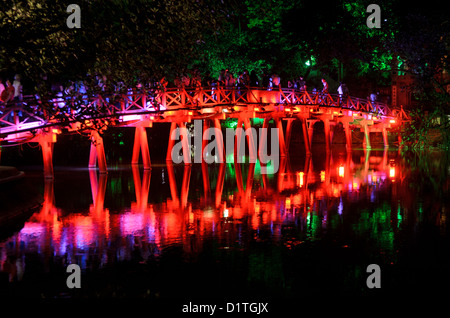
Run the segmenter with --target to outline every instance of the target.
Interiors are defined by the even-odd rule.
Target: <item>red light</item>
[[[389,175],[391,178],[395,178],[396,171],[394,170],[396,170],[395,167],[390,167],[389,171]]]

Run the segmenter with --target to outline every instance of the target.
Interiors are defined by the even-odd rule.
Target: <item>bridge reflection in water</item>
[[[142,262],[161,256],[168,247],[175,246],[182,248],[184,257],[192,258],[200,254],[206,241],[213,240],[221,250],[244,250],[253,242],[267,238],[290,249],[306,242],[312,242],[321,238],[327,230],[340,228],[345,218],[354,220],[353,229],[360,232],[374,225],[379,233],[372,233],[376,244],[387,256],[394,253],[394,231],[404,217],[402,207],[396,197],[396,184],[401,184],[404,172],[400,163],[386,149],[377,153],[368,151],[356,153],[344,152],[337,156],[328,156],[314,168],[311,156],[306,156],[300,167],[293,168],[288,159],[282,159],[277,175],[260,174],[260,164],[225,163],[220,165],[166,166],[155,167],[151,170],[143,170],[134,165],[130,174],[124,169],[117,178],[113,170],[108,176],[89,169],[91,205],[71,212],[69,207],[77,198],[76,190],[65,189],[64,208],[55,203],[54,181],[46,179],[44,190],[45,201],[40,212],[33,215],[25,224],[22,230],[5,241],[0,246],[0,261],[4,270],[15,266],[16,270],[12,272],[10,280],[20,280],[27,271],[35,272],[27,262],[29,255],[36,253],[46,273],[55,263],[64,266],[75,262],[85,269],[100,269],[120,261],[138,259]],[[365,218],[354,205],[362,200],[367,203],[378,201],[378,196],[387,189],[393,193],[392,203],[380,208],[382,219]],[[132,197],[129,203],[117,202],[127,197],[127,193]]]

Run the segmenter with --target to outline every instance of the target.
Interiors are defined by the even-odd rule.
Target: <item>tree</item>
[[[403,62],[401,71],[414,76],[415,80],[410,90],[414,92],[415,104],[414,109],[408,109],[411,113],[411,121],[403,126],[403,139],[406,144],[421,148],[433,145],[437,141],[430,137],[433,132],[439,132],[441,137],[438,141],[441,147],[449,148],[450,142],[450,124],[448,118],[450,111],[450,75],[449,77],[450,25],[448,15],[431,4],[427,7],[409,4],[409,7],[400,7],[408,10],[399,17],[399,26],[398,31],[394,39],[388,43],[389,50],[396,53]]]
[[[171,77],[184,68],[194,56],[196,47],[202,40],[203,36],[218,29],[226,14],[228,3],[209,0],[198,1],[192,0],[139,0],[135,1],[117,0],[80,1],[82,26],[80,29],[69,29],[66,25],[66,20],[69,15],[66,11],[67,3],[59,0],[30,1],[21,0],[4,3],[0,15],[0,33],[2,45],[0,49],[0,72],[19,73],[37,83],[42,79],[40,75],[44,73],[61,80],[73,80],[85,78],[87,73],[107,75],[108,79],[114,82],[121,81],[127,84],[133,84],[138,80],[145,81],[165,75]]]

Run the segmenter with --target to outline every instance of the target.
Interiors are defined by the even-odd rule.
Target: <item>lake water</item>
[[[155,165],[148,171],[126,165],[112,167],[107,175],[83,168],[55,167],[55,181],[45,181],[40,170],[26,169],[26,182],[43,195],[43,205],[16,231],[0,239],[0,297],[140,297],[160,299],[207,297],[222,298],[270,297],[297,298],[305,295],[389,293],[433,294],[449,286],[450,253],[449,192],[450,178],[448,154],[400,154],[396,151],[354,151],[350,153],[337,149],[330,155],[316,150],[311,157],[293,156],[281,161],[279,173],[262,176],[260,164],[170,165]],[[81,267],[81,289],[68,289],[66,267],[74,263]],[[368,289],[367,281],[369,264],[378,264],[381,271],[381,289]]]

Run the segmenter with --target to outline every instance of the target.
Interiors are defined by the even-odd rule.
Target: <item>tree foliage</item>
[[[66,20],[69,15],[66,11],[67,3],[62,1],[46,0],[40,1],[21,0],[4,3],[0,15],[0,33],[2,45],[0,49],[0,72],[19,73],[24,77],[39,81],[41,74],[45,73],[55,78],[75,80],[86,77],[86,73],[107,75],[110,80],[131,84],[138,80],[145,81],[164,75],[171,76],[183,69],[196,52],[195,47],[201,42],[203,37],[218,29],[227,13],[228,4],[211,0],[139,0],[135,1],[119,0],[78,1],[81,11],[81,28],[69,29],[66,25]]]

